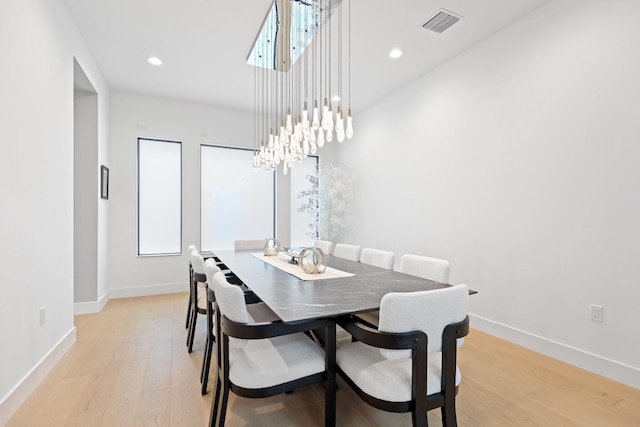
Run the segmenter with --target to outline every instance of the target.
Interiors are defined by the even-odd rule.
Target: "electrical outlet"
[[[603,307],[601,306],[595,305],[591,305],[591,320],[599,322],[603,322]]]
[[[43,306],[39,308],[40,318],[40,325],[44,325],[46,317],[46,308],[47,307]]]

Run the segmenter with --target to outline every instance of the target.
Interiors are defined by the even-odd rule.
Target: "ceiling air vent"
[[[422,26],[427,29],[438,33],[442,33],[447,29],[460,20],[460,17],[453,14],[443,9],[441,9],[431,18],[425,23]]]

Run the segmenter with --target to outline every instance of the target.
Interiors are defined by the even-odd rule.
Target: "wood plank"
[[[173,346],[171,374],[171,399],[170,422],[172,426],[200,426],[204,424],[202,401],[199,378],[200,370],[200,365],[195,357],[190,357],[184,344],[180,343]]]
[[[102,423],[106,425],[121,426],[129,426],[134,424],[136,417],[148,360],[146,359],[133,359],[124,362],[115,387],[104,414]]]
[[[119,371],[116,366],[122,367],[122,362],[116,362],[113,369],[108,369],[106,374],[94,375],[85,388],[67,422],[66,425],[72,427],[96,426],[100,424],[104,415],[106,409],[118,381]]]
[[[171,393],[170,388],[150,391],[143,391],[139,403],[136,416],[135,426],[148,426],[159,427],[170,426],[170,419]]]

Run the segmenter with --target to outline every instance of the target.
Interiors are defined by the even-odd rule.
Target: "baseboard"
[[[78,315],[96,313],[100,312],[104,307],[110,298],[108,296],[109,292],[107,290],[98,301],[74,303],[74,315]]]
[[[640,369],[564,344],[533,334],[478,316],[470,314],[471,327],[522,346],[548,356],[635,388],[640,390]]]
[[[64,336],[58,342],[4,398],[0,403],[0,426],[4,426],[36,388],[44,378],[58,362],[61,358],[76,340],[76,329],[75,326]]]
[[[172,284],[164,284],[144,286],[119,288],[110,288],[98,301],[92,302],[83,302],[74,304],[74,315],[97,313],[101,311],[109,300],[119,298],[125,298],[184,292],[188,291],[188,283],[174,283]]]
[[[109,299],[134,297],[154,295],[183,292],[187,292],[189,288],[187,283],[174,283],[172,284],[164,284],[145,286],[121,288],[112,288],[108,290]]]

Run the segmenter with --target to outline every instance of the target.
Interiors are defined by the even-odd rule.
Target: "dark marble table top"
[[[369,311],[378,309],[383,296],[390,292],[408,292],[443,288],[449,285],[332,256],[327,256],[327,265],[356,275],[351,277],[309,281],[304,281],[250,255],[260,250],[229,251],[215,251],[216,256],[235,274],[285,322],[290,322],[314,318],[333,317],[344,314]]]

